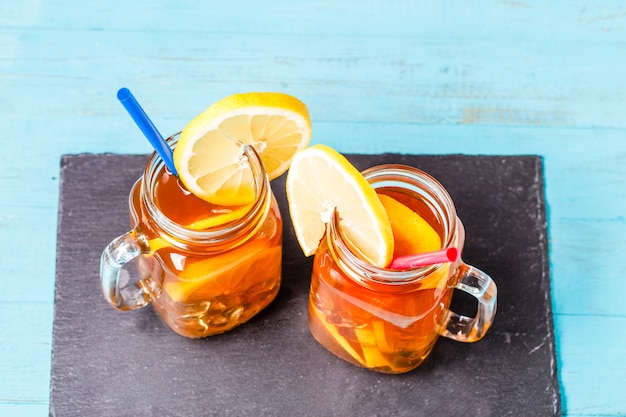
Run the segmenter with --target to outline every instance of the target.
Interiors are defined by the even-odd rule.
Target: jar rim
[[[443,248],[449,247],[455,242],[459,220],[452,199],[441,183],[429,174],[417,168],[400,164],[385,164],[372,167],[362,171],[362,174],[375,189],[388,187],[392,184],[400,188],[405,187],[411,191],[423,193],[437,203],[437,207],[444,222],[444,229]],[[337,262],[345,270],[353,273],[348,274],[353,278],[364,283],[374,282],[379,284],[398,285],[418,282],[446,265],[444,264],[437,264],[422,266],[404,270],[394,270],[387,268],[380,268],[364,260],[352,251],[341,231],[340,223],[341,219],[335,210],[326,228],[326,238],[328,242],[328,246]]]
[[[448,248],[453,241],[454,232],[459,221],[457,215],[454,203],[449,193],[440,181],[430,174],[418,168],[407,165],[399,164],[383,164],[368,168],[361,173],[365,178],[375,189],[378,188],[388,187],[395,177],[402,177],[404,186],[409,190],[428,193],[422,196],[428,197],[433,205],[437,202],[437,207],[442,209],[442,219],[445,220],[444,237],[442,244],[443,248]]]
[[[256,199],[249,211],[238,220],[203,230],[190,229],[174,221],[163,213],[154,201],[154,192],[158,176],[166,166],[163,160],[157,152],[153,152],[140,179],[141,183],[140,193],[142,202],[145,206],[148,213],[161,229],[175,238],[196,243],[213,243],[230,239],[234,235],[249,227],[250,222],[267,212],[267,206],[269,202],[268,194],[271,194],[269,180],[262,161],[259,155],[253,146],[237,141],[242,148],[242,159],[246,161],[253,174]],[[177,132],[165,140],[171,148],[175,149],[181,132]]]

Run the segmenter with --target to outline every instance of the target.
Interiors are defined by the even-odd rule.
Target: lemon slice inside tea
[[[441,238],[429,223],[418,214],[408,207],[390,196],[380,193],[379,198],[387,213],[393,231],[395,246],[395,256],[409,255],[435,251],[442,248]]]

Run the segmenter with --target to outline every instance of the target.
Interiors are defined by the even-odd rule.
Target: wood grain
[[[314,139],[345,152],[378,152],[493,154],[538,154],[544,156],[552,283],[559,367],[565,415],[573,416],[626,414],[626,399],[621,392],[626,370],[623,366],[626,314],[622,255],[626,250],[626,167],[626,83],[622,72],[626,62],[626,8],[622,1],[482,1],[469,2],[373,1],[286,1],[239,0],[217,3],[175,0],[86,2],[66,0],[26,0],[0,3],[0,129],[5,135],[5,151],[0,160],[0,276],[5,287],[0,293],[0,415],[46,415],[48,399],[60,155],[84,152],[147,153],[149,148],[114,97],[119,87],[130,87],[163,133],[173,133],[216,99],[232,93],[255,90],[278,90],[296,95],[308,104],[313,118]]]

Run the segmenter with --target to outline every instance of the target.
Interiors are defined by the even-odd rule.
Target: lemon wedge
[[[239,247],[229,252],[199,261],[192,262],[179,274],[177,280],[169,281],[164,284],[164,289],[175,302],[190,302],[202,300],[209,300],[220,295],[230,294],[236,292],[244,292],[251,287],[260,283],[277,274],[280,267],[281,246],[273,246],[265,239],[257,239],[248,244]]]
[[[254,189],[250,170],[243,157],[243,144],[252,145],[260,156],[270,180],[279,176],[288,169],[293,156],[297,151],[306,147],[311,140],[311,123],[306,105],[295,97],[286,94],[273,92],[255,92],[231,95],[216,102],[192,120],[182,131],[174,152],[174,162],[180,178],[187,189],[197,196],[214,204],[227,205],[245,205],[254,199]]]
[[[427,252],[435,251],[442,248],[441,238],[428,222],[426,221],[418,214],[404,204],[389,196],[384,194],[379,194],[379,199],[384,207],[389,219],[393,233],[395,245],[394,250],[394,256],[399,256],[417,254]]]
[[[342,155],[328,146],[318,144],[295,153],[286,180],[286,190],[291,217],[297,239],[305,255],[310,256],[315,252],[325,231],[325,224],[330,221],[335,210],[339,217],[340,230],[365,259],[372,264],[382,268],[386,267],[392,259],[394,247],[392,230],[384,208],[375,190],[355,167]]]
[[[193,230],[205,230],[213,227],[220,226],[239,219],[249,212],[253,205],[249,204],[244,206],[236,207],[223,213],[216,213],[207,217],[201,218],[186,226],[186,228]]]

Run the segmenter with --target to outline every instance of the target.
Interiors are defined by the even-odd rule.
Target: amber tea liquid
[[[448,286],[447,277],[450,271],[450,265],[444,265],[429,275],[413,283],[400,286],[373,282],[363,282],[353,277],[338,265],[336,250],[330,242],[328,235],[323,238],[316,254],[313,267],[309,309],[309,322],[310,330],[319,343],[341,358],[356,365],[386,373],[402,373],[412,370],[424,360],[431,350],[438,336],[438,330],[444,320],[452,295],[452,289]],[[423,201],[395,189],[376,189],[380,193],[385,193],[411,208],[427,221],[441,236],[442,227],[440,222]]]
[[[142,231],[149,241],[150,254],[141,255],[138,260],[138,268],[142,281],[152,298],[151,303],[170,327],[183,336],[195,338],[217,334],[227,331],[248,320],[269,304],[275,297],[280,286],[282,239],[282,220],[275,198],[270,192],[268,208],[250,234],[215,243],[181,241],[164,233],[150,218],[140,198],[140,187],[136,184],[131,194],[131,226]],[[216,206],[198,198],[186,190],[175,176],[163,169],[156,178],[153,197],[155,205],[167,218],[180,225],[192,225],[213,216],[220,216],[243,208]]]

